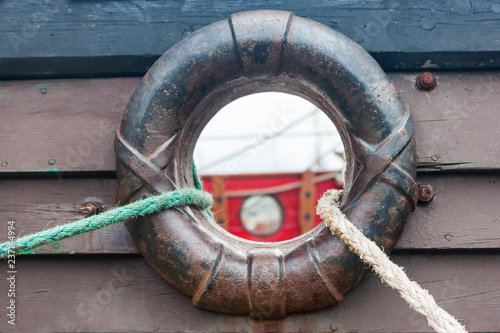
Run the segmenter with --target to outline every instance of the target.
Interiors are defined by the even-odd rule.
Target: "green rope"
[[[198,174],[197,169],[195,164],[193,163],[192,169],[194,185],[197,190],[203,190],[202,183],[201,184],[201,179]]]
[[[192,205],[204,209],[208,209],[212,203],[212,198],[210,194],[202,191],[201,189],[182,189],[165,193],[134,202],[125,206],[119,207],[100,214],[96,215],[67,224],[62,225],[17,239],[11,242],[9,241],[0,244],[0,259],[5,258],[13,254],[29,250],[67,238],[98,229],[130,219],[161,211],[162,210],[185,205]],[[202,185],[196,176],[195,179],[199,181],[197,187]]]
[[[197,169],[195,164],[193,162],[193,166],[192,169],[194,185],[197,190],[203,190],[203,185],[202,187],[201,179],[198,174]],[[211,218],[213,218],[213,215],[209,208],[205,208],[206,211]]]

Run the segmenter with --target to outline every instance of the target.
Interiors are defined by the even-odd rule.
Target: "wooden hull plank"
[[[114,135],[132,92],[140,81],[138,78],[7,81],[0,82],[0,143],[0,160],[8,162],[0,167],[0,173],[19,172],[71,172],[92,171],[107,172],[115,170]],[[420,169],[432,171],[449,170],[498,170],[500,166],[500,128],[494,120],[500,100],[500,72],[442,72],[437,75],[438,87],[429,93],[416,90],[414,82],[418,73],[393,73],[389,75],[400,92],[403,102],[410,108],[414,120]]]
[[[23,2],[8,0],[0,4],[0,78],[136,75],[143,75],[158,57],[187,35],[208,24],[227,18],[230,14],[243,11],[266,9],[294,11],[296,15],[313,19],[344,34],[366,49],[381,65],[385,70],[444,69],[491,69],[500,67],[499,43],[500,37],[500,10],[494,1],[464,1],[438,2],[430,0],[416,0],[401,2],[386,0],[376,2],[363,0],[343,1],[260,1],[244,0],[236,2],[196,0],[182,1],[162,1],[120,2],[98,1],[89,2],[57,1],[34,2],[27,6]]]
[[[494,249],[500,248],[500,229],[498,223],[500,216],[498,201],[500,190],[500,174],[447,174],[429,173],[418,176],[418,181],[434,185],[436,196],[430,204],[419,204],[410,219],[396,247],[397,250],[438,249],[459,249],[463,250]],[[104,178],[96,179],[65,179],[61,180],[53,179],[0,179],[0,186],[3,190],[0,199],[0,225],[5,226],[5,231],[0,232],[1,240],[6,239],[7,221],[12,220],[16,222],[16,230],[21,231],[25,234],[36,232],[63,223],[68,223],[83,217],[77,212],[85,201],[101,202],[106,210],[115,205],[116,180]],[[138,253],[124,224],[120,224],[61,241],[32,251],[33,254],[83,254],[87,253],[110,254]]]
[[[373,275],[347,294],[342,303],[318,311],[290,316],[283,320],[263,323],[253,322],[249,317],[226,315],[199,309],[193,306],[190,298],[176,290],[158,276],[140,256],[73,257],[37,257],[17,259],[16,293],[16,327],[8,325],[5,317],[0,323],[0,331],[17,332],[89,332],[128,332],[132,331],[191,332],[331,332],[430,332],[426,319],[409,308],[395,291],[381,284],[380,279]],[[500,271],[500,256],[496,254],[484,254],[414,255],[402,254],[390,256],[399,265],[404,266],[408,275],[430,291],[440,306],[464,322],[470,332],[500,331],[499,311],[500,305],[500,290],[497,282]],[[6,295],[8,287],[5,278],[0,284],[0,294]],[[1,297],[0,306],[6,306],[7,297]],[[1,268],[6,272],[6,264],[2,261]]]

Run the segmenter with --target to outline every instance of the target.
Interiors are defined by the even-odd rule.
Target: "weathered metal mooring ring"
[[[304,97],[314,103],[332,119],[341,133],[347,153],[347,181],[342,208],[350,220],[387,252],[393,248],[418,198],[418,188],[416,184],[416,154],[413,136],[413,123],[395,88],[375,61],[359,46],[343,35],[319,23],[280,11],[255,11],[232,15],[229,19],[209,25],[192,34],[167,51],[148,72],[130,100],[115,141],[119,187],[116,200],[121,204],[170,190],[193,187],[192,155],[196,140],[205,125],[223,105],[241,96],[262,91],[282,91]],[[127,222],[130,233],[148,263],[168,282],[193,298],[194,305],[210,310],[233,314],[247,314],[256,319],[277,319],[292,313],[315,310],[340,302],[346,293],[370,273],[356,255],[349,252],[345,245],[322,224],[306,234],[291,240],[275,243],[261,243],[244,240],[230,234],[217,225],[204,211],[182,207]]]

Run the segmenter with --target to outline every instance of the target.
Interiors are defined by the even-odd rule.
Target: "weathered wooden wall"
[[[433,184],[436,198],[430,204],[419,204],[411,217],[391,258],[404,267],[410,277],[430,290],[440,305],[464,322],[470,332],[500,331],[500,134],[499,117],[500,93],[500,6],[496,1],[360,1],[246,1],[79,1],[53,0],[20,2],[7,0],[0,2],[0,79],[25,79],[0,82],[0,241],[6,239],[8,220],[16,221],[16,231],[21,235],[82,218],[78,210],[84,202],[94,200],[112,208],[116,189],[113,136],[129,98],[140,78],[154,61],[174,43],[198,28],[243,10],[268,9],[292,10],[298,15],[319,21],[347,35],[366,48],[389,73],[415,120],[419,167],[418,182]],[[282,321],[254,322],[248,318],[214,313],[194,308],[190,299],[163,281],[140,257],[122,224],[33,250],[31,255],[17,256],[17,326],[8,326],[5,314],[8,287],[6,262],[0,261],[0,332],[96,331],[121,332],[430,332],[424,317],[413,312],[397,295],[373,276],[348,293],[341,304],[311,313],[293,315]],[[422,70],[437,71],[438,87],[430,93],[415,89],[415,78]]]
[[[244,316],[229,316],[195,308],[189,297],[176,290],[161,279],[144,261],[140,256],[102,256],[68,257],[54,256],[36,257],[19,258],[18,277],[18,324],[14,330],[7,326],[3,317],[0,323],[0,330],[7,332],[135,332],[334,332],[338,333],[367,332],[429,332],[426,319],[409,308],[396,292],[382,285],[378,277],[371,276],[354,290],[350,291],[339,305],[309,313],[292,315],[281,321],[263,323],[255,322]],[[493,254],[398,254],[390,257],[399,265],[404,266],[408,275],[432,293],[439,304],[462,320],[471,332],[489,332],[498,331],[500,318],[498,314],[500,256]],[[0,290],[3,296],[6,291],[5,281],[1,281]]]
[[[411,277],[436,294],[440,304],[478,331],[500,329],[496,315],[500,314],[498,249],[500,245],[500,211],[497,204],[500,197],[499,146],[500,132],[494,118],[499,97],[495,92],[500,86],[500,73],[494,72],[455,73],[438,73],[439,85],[433,92],[421,92],[414,88],[415,73],[390,74],[415,119],[420,168],[419,181],[432,184],[437,192],[431,204],[418,205],[396,247],[394,258],[406,268]],[[347,295],[342,305],[309,314],[292,316],[284,321],[264,324],[254,323],[247,318],[227,316],[194,309],[189,299],[162,281],[140,258],[124,226],[118,225],[34,250],[32,254],[51,254],[51,256],[18,257],[19,318],[17,332],[40,330],[98,330],[115,331],[160,329],[167,332],[188,330],[195,331],[325,331],[331,326],[340,332],[376,330],[383,331],[426,331],[425,320],[405,307],[396,294],[381,286],[375,276]],[[6,221],[15,220],[17,230],[25,234],[81,218],[79,210],[85,201],[99,201],[107,208],[114,206],[116,186],[114,171],[113,134],[128,99],[139,78],[87,79],[28,81],[5,81],[1,83],[1,160],[6,162],[0,171],[0,220],[4,229],[0,233],[6,237]],[[126,257],[78,256],[86,254],[122,254]],[[50,313],[61,313],[59,319],[43,320]],[[0,283],[0,293],[7,294],[7,280]],[[398,313],[397,319],[381,313]],[[0,329],[8,329],[3,321]]]
[[[0,82],[0,110],[3,114],[0,141],[7,147],[0,158],[8,164],[0,167],[0,172],[78,172],[85,171],[102,172],[115,171],[115,158],[113,144],[115,132],[127,103],[140,78],[106,78],[102,79],[75,79],[8,81]],[[496,171],[500,165],[500,132],[494,119],[500,100],[500,71],[483,72],[437,72],[438,88],[430,92],[418,91],[414,85],[418,73],[407,72],[390,74],[404,102],[410,108],[415,124],[420,170],[461,170]]]
[[[435,250],[440,249],[471,250],[500,249],[500,212],[497,206],[500,195],[500,175],[493,173],[485,175],[477,174],[452,174],[444,176],[436,173],[419,175],[419,182],[431,183],[436,189],[436,197],[431,204],[421,204],[412,215],[396,247],[397,250]],[[63,178],[59,181],[56,177],[52,179],[0,179],[2,190],[0,209],[0,217],[2,221],[15,220],[18,228],[26,233],[32,233],[57,224],[66,223],[82,218],[79,210],[84,202],[91,201],[101,202],[107,210],[115,205],[116,180],[108,178],[89,179],[73,178]],[[118,225],[85,234],[34,250],[34,254],[119,254],[138,253],[124,225]]]

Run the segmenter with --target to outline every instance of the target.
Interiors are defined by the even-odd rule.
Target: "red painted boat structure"
[[[214,197],[214,204],[212,211],[218,224],[234,235],[249,240],[264,242],[276,242],[294,238],[310,230],[322,222],[320,218],[315,211],[315,205],[325,191],[332,188],[338,189],[342,188],[341,172],[324,172],[316,173],[307,171],[303,173],[275,173],[263,174],[219,175],[208,175],[202,176],[204,190],[209,191]],[[243,202],[251,196],[269,194],[275,197],[283,209],[284,217],[281,226],[278,231],[268,236],[259,236],[251,233],[243,226],[240,215]]]

